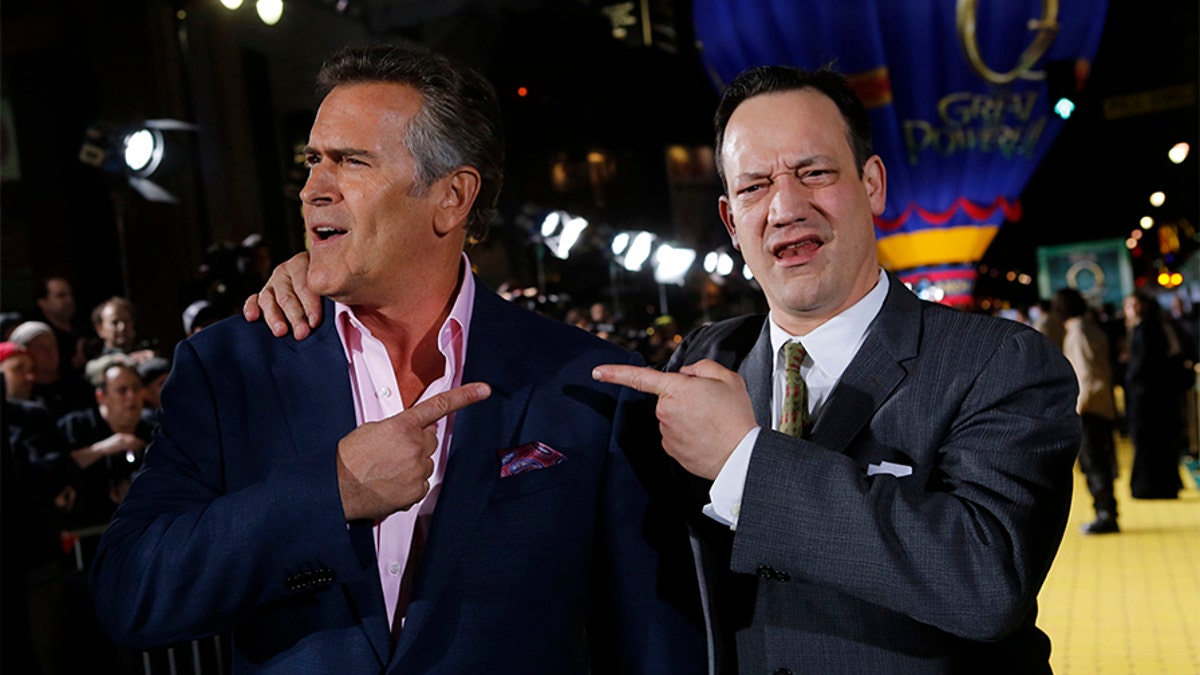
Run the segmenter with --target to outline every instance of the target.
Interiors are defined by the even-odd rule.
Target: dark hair
[[[125,308],[132,320],[136,320],[136,312],[134,306],[128,299],[118,296],[114,296],[98,304],[93,310],[90,316],[93,326],[99,326],[102,321],[102,313],[105,307],[112,305]]]
[[[49,282],[56,279],[61,280],[70,285],[70,281],[65,275],[53,273],[40,275],[37,278],[37,288],[35,300],[41,300],[49,297]]]
[[[466,233],[476,241],[486,236],[488,224],[495,215],[503,182],[504,140],[497,97],[491,84],[479,73],[467,66],[424,48],[378,45],[344,48],[327,59],[317,77],[318,91],[323,97],[339,85],[384,82],[402,84],[413,88],[423,96],[421,109],[407,127],[404,141],[416,164],[418,189],[427,189],[437,180],[464,166],[474,167],[481,176],[480,189],[467,220]]]
[[[873,154],[868,116],[863,105],[854,92],[845,76],[827,66],[814,71],[783,66],[759,66],[744,71],[726,88],[718,105],[714,119],[716,135],[715,164],[724,189],[729,191],[723,165],[722,146],[727,125],[736,108],[750,98],[765,94],[813,89],[828,97],[836,104],[847,126],[847,139],[852,149],[860,178],[864,164]]]
[[[1065,319],[1082,316],[1088,311],[1088,304],[1081,294],[1076,290],[1072,288],[1062,288],[1057,291],[1052,299],[1051,305],[1052,311]]]

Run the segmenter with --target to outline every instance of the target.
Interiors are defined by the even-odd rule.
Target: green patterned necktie
[[[801,365],[806,355],[804,348],[798,341],[790,341],[783,346],[785,365],[785,387],[779,429],[782,433],[799,437],[803,435],[809,420],[807,394],[807,387],[801,375]]]

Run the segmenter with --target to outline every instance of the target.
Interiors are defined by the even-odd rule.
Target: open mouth
[[[822,244],[819,239],[814,237],[791,243],[775,250],[775,254],[778,259],[783,260],[812,257]]]
[[[346,234],[346,230],[330,226],[318,226],[313,229],[313,233],[316,238],[321,241],[326,241],[334,237],[341,235]]]

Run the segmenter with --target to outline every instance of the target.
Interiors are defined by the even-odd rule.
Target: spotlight
[[[681,285],[686,274],[696,257],[696,252],[692,249],[674,247],[668,244],[661,244],[654,253],[654,274],[656,282],[661,284],[672,283]]]
[[[280,21],[283,11],[283,0],[257,0],[256,5],[256,10],[263,23],[269,26],[273,26]]]
[[[162,160],[164,143],[161,132],[156,129],[140,128],[126,135],[123,140],[123,156],[126,167],[138,176],[148,176],[157,169]]]
[[[564,212],[554,211],[547,215],[542,224],[540,232],[542,240],[555,256],[561,259],[567,259],[571,248],[577,241],[580,235],[588,226],[588,221],[581,217],[573,217]]]
[[[615,260],[623,267],[628,270],[634,272],[640,271],[652,252],[652,244],[655,237],[652,233],[644,231],[634,232],[619,232],[613,239],[612,248]]]

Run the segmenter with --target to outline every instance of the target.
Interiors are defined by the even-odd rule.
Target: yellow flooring
[[[1116,485],[1121,532],[1116,534],[1083,536],[1078,528],[1093,518],[1090,495],[1078,470],[1070,521],[1059,553],[1040,594],[1038,626],[1053,640],[1051,663],[1056,675],[1149,675],[1178,674],[1200,675],[1200,493],[1195,482],[1181,466],[1184,487],[1179,500],[1132,500],[1128,485],[1131,449],[1127,438],[1118,443],[1120,474]]]

